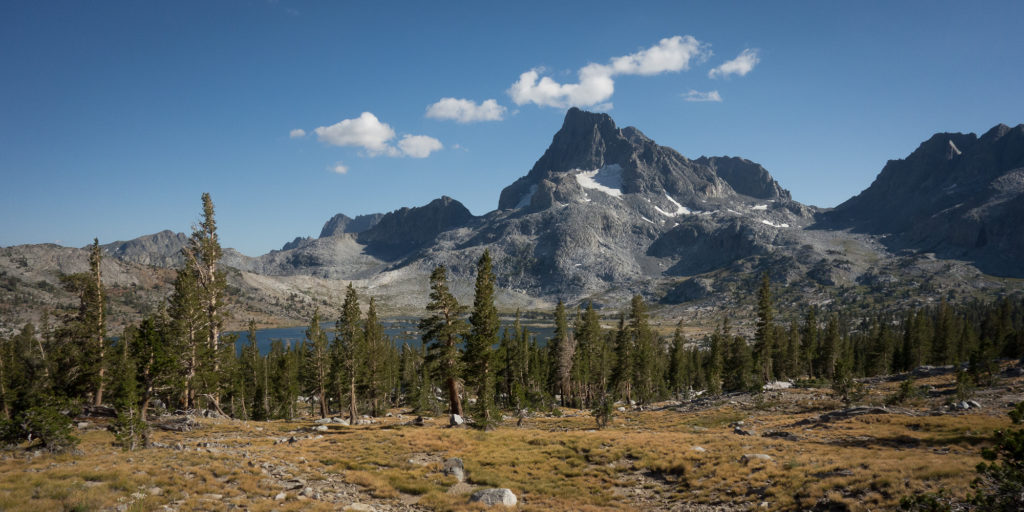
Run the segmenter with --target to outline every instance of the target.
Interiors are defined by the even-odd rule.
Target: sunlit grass
[[[994,431],[1010,424],[1000,411],[939,416],[892,414],[862,416],[823,425],[795,425],[799,421],[835,406],[820,398],[821,391],[791,390],[788,399],[770,407],[728,402],[697,412],[679,412],[670,407],[654,411],[617,413],[610,427],[599,431],[589,413],[564,408],[560,417],[528,417],[521,428],[512,421],[490,432],[445,428],[443,418],[431,419],[425,427],[403,426],[398,418],[387,418],[375,425],[333,428],[324,434],[308,432],[311,422],[203,420],[201,429],[189,433],[153,432],[154,440],[169,446],[182,445],[188,449],[154,448],[126,454],[112,445],[112,435],[100,429],[82,433],[81,454],[27,456],[23,450],[0,452],[0,510],[111,510],[122,504],[129,510],[154,510],[168,504],[177,509],[227,510],[229,506],[251,510],[338,510],[355,501],[383,504],[408,503],[435,510],[476,510],[467,500],[473,488],[508,487],[519,497],[521,510],[606,510],[671,508],[671,503],[728,504],[751,509],[766,501],[769,509],[807,509],[826,499],[859,510],[893,509],[903,495],[944,489],[958,497],[966,497],[982,447],[987,446]],[[737,420],[759,433],[780,429],[796,435],[800,440],[735,435],[729,425]],[[463,485],[441,472],[443,459],[462,457],[468,481]],[[895,386],[884,382],[873,391],[880,397],[892,391]],[[744,454],[767,454],[772,460],[740,460]],[[300,495],[306,485],[322,496],[319,500]],[[293,443],[277,442],[292,435],[299,439]],[[928,384],[948,385],[940,378]]]

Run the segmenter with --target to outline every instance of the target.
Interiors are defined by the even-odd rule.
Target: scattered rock
[[[935,366],[923,365],[925,366],[920,366],[914,369],[912,373],[917,378],[934,376],[948,374],[954,371],[954,365],[940,366]]]
[[[319,425],[315,427],[314,426],[312,430],[318,432],[326,432],[330,429],[325,425]]]
[[[455,427],[463,425],[466,421],[460,415],[456,414],[451,414],[449,423],[451,427]]]
[[[444,461],[443,468],[443,473],[446,475],[453,476],[460,482],[465,482],[465,475],[463,462],[461,458],[453,457]]]
[[[79,422],[75,425],[79,430],[83,430],[90,427],[92,425],[88,422]]]
[[[706,451],[706,449],[700,446],[694,446],[690,449],[693,451],[697,453],[705,453]]]
[[[284,501],[287,497],[286,493],[284,492],[280,492],[274,497],[275,501]]]
[[[734,434],[745,436],[755,436],[757,435],[755,431],[751,429],[744,429],[740,426],[736,426],[733,430]]]
[[[200,423],[191,416],[176,416],[153,423],[153,426],[162,430],[180,432],[189,432],[200,427]]]
[[[492,488],[478,491],[472,494],[470,498],[470,503],[477,502],[482,503],[488,506],[498,505],[513,506],[517,505],[517,498],[511,490],[506,488]]]
[[[346,506],[343,510],[346,512],[375,512],[375,508],[368,504],[360,503],[356,502]]]
[[[153,486],[155,487],[148,488],[148,494],[154,496],[159,496],[163,495],[164,492],[162,488]]]
[[[966,402],[968,403],[968,405],[972,408],[978,409],[982,408],[981,404],[978,402],[974,400],[970,400]]]
[[[1010,367],[1004,370],[1001,374],[1004,377],[1017,377],[1024,376],[1024,367],[1014,366],[1015,367]]]
[[[783,381],[775,381],[766,384],[763,386],[763,390],[770,391],[768,390],[775,391],[793,388],[793,382]]]
[[[766,462],[771,462],[775,459],[769,455],[765,454],[745,454],[741,456],[740,460],[744,465],[748,464],[752,461],[758,460]]]
[[[774,438],[778,438],[787,440],[792,441],[799,441],[799,437],[789,432],[783,431],[767,431],[762,434],[762,437]]]

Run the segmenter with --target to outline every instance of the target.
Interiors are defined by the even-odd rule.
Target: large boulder
[[[488,506],[499,505],[507,506],[511,507],[517,505],[517,497],[510,489],[504,488],[493,488],[476,491],[470,498],[471,503],[477,502],[482,503]]]

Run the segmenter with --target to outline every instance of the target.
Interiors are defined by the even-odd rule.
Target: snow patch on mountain
[[[588,171],[580,171],[575,173],[575,177],[580,186],[586,189],[597,190],[605,193],[614,197],[621,198],[623,194],[621,189],[622,185],[622,169],[620,165],[616,164],[611,164],[596,170]]]
[[[520,200],[513,209],[519,209],[529,205],[531,202],[533,197],[537,190],[537,184],[532,184],[529,190]]]
[[[688,215],[693,213],[693,212],[676,201],[672,197],[665,193],[666,198],[677,208],[674,212],[667,212],[663,210],[656,206],[653,207],[661,214],[669,217],[673,217],[681,215]]]
[[[766,225],[771,226],[777,228],[786,228],[790,227],[789,224],[785,223],[781,223],[777,224],[770,221],[769,220],[761,219],[760,222]]]

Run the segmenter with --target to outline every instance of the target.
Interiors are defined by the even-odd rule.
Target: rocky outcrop
[[[321,231],[319,238],[322,238],[339,235],[345,233],[360,233],[369,229],[376,225],[385,214],[377,213],[357,216],[353,219],[344,214],[339,213],[326,222]]]
[[[169,267],[180,265],[183,260],[181,251],[188,241],[188,236],[183,233],[176,233],[169,230],[165,230],[154,234],[142,236],[128,241],[118,241],[100,246],[108,256],[127,262],[164,267]]]
[[[470,211],[459,202],[447,196],[443,196],[422,207],[402,208],[384,215],[374,226],[358,235],[359,243],[367,245],[369,251],[387,258],[398,257],[434,241],[440,233],[462,226],[474,218]]]

